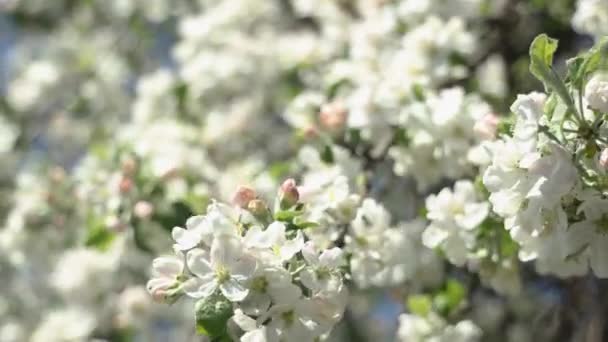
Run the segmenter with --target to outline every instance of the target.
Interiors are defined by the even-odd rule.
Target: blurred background
[[[178,303],[170,307],[153,303],[144,288],[153,256],[171,251],[170,228],[183,224],[190,215],[202,212],[211,198],[229,201],[238,184],[251,184],[263,194],[271,197],[281,179],[309,168],[296,160],[310,128],[304,112],[316,99],[309,89],[319,89],[332,98],[345,74],[359,72],[346,64],[356,54],[373,61],[375,68],[389,67],[387,57],[399,50],[418,49],[411,44],[396,48],[404,40],[427,47],[433,35],[462,38],[472,50],[446,54],[441,48],[430,48],[419,73],[433,76],[419,84],[431,89],[458,87],[477,94],[499,114],[506,114],[516,95],[543,87],[528,72],[528,46],[539,32],[560,40],[556,65],[565,69],[565,59],[593,45],[595,32],[608,30],[608,14],[581,7],[595,1],[557,0],[143,0],[0,0],[0,294],[0,341],[198,341],[192,320],[192,303]],[[394,341],[398,315],[404,311],[403,294],[420,284],[354,291],[347,314],[331,338],[346,341]],[[424,197],[415,191],[417,179],[393,175],[391,161],[370,168],[377,176],[370,186],[370,195],[386,203],[395,221],[416,217]],[[515,332],[508,336],[500,331],[528,299],[522,297],[509,307],[489,291],[481,290],[474,298],[483,312],[466,313],[488,332],[484,338],[489,341],[526,341]],[[544,314],[535,316],[543,329],[568,329],[550,314],[565,302],[563,283],[553,279],[531,280],[529,294]],[[447,183],[444,179],[427,187],[421,194],[433,193]],[[448,269],[444,272],[467,282],[466,271]],[[460,24],[427,24],[433,20],[456,20]],[[417,59],[408,57],[399,71]],[[443,31],[459,31],[454,36]]]

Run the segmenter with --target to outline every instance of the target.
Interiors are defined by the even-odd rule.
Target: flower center
[[[225,282],[229,280],[230,278],[230,274],[228,270],[222,265],[221,265],[216,268],[216,277],[218,281],[220,284]]]
[[[289,326],[293,324],[295,320],[295,314],[293,310],[289,310],[291,311],[282,312],[281,317],[287,326]]]
[[[262,277],[258,277],[254,279],[253,280],[251,286],[253,290],[261,293],[265,293],[268,285],[268,282],[266,278]]]
[[[316,274],[319,279],[325,279],[329,277],[330,275],[330,271],[327,267],[323,266],[316,269]]]

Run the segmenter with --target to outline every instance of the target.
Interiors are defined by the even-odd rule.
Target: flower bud
[[[154,211],[154,207],[153,206],[150,202],[146,201],[138,201],[134,206],[133,211],[134,215],[139,218],[142,219],[147,219],[151,217]]]
[[[608,170],[608,148],[605,148],[601,151],[599,159],[599,163],[601,167]]]
[[[126,177],[122,177],[120,180],[118,187],[119,187],[119,192],[124,194],[129,192],[132,190],[133,186],[133,182],[130,178]]]
[[[333,131],[339,130],[344,127],[347,119],[347,110],[344,105],[341,101],[336,101],[331,103],[325,104],[321,107],[319,114],[319,120],[322,126],[327,129]]]
[[[488,113],[481,118],[474,124],[473,131],[479,138],[489,140],[494,139],[496,136],[498,125],[500,121],[499,117],[492,113]]]
[[[589,106],[589,107],[602,113],[608,113],[608,72],[600,72],[593,75],[591,79],[587,83],[585,89],[585,98]]]
[[[137,162],[134,158],[130,157],[128,157],[123,160],[121,164],[122,173],[129,176],[134,174],[137,168]]]
[[[296,183],[294,179],[291,178],[284,181],[281,186],[279,192],[279,199],[280,205],[282,209],[286,209],[291,207],[295,205],[299,200],[299,192]]]
[[[252,200],[256,199],[257,195],[254,189],[244,186],[240,186],[237,190],[233,197],[232,202],[233,204],[242,208],[247,208],[249,204]]]
[[[247,208],[254,216],[259,217],[266,217],[269,211],[267,206],[262,199],[254,199],[249,202]]]

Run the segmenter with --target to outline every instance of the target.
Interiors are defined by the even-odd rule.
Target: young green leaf
[[[218,293],[216,293],[211,296],[200,300],[195,304],[196,330],[198,334],[209,336],[210,338],[215,339],[227,335],[227,330],[226,328],[228,319],[233,316],[233,311],[232,304],[225,297]]]

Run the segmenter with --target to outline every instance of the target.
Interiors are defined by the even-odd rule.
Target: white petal
[[[332,249],[326,250],[321,254],[319,258],[320,264],[329,268],[337,268],[343,266],[346,262],[344,258],[343,251],[337,247],[333,247]]]
[[[254,273],[256,269],[256,259],[249,255],[244,255],[238,260],[236,260],[226,266],[230,273],[233,277],[240,281],[244,281],[251,277]]]
[[[458,266],[464,265],[467,259],[468,252],[465,241],[454,235],[452,235],[446,241],[445,245],[443,249],[445,252],[450,262]]]
[[[218,287],[217,279],[213,278],[202,279],[200,278],[191,278],[182,284],[182,288],[187,295],[194,298],[204,298],[209,296],[213,294]]]
[[[220,289],[224,295],[227,299],[233,302],[238,302],[244,300],[247,296],[250,291],[240,283],[234,279],[230,279],[219,285]]]
[[[318,279],[314,270],[310,268],[306,268],[300,272],[300,280],[304,286],[311,290],[316,291],[320,289],[320,285]]]
[[[199,244],[201,239],[199,234],[193,231],[189,231],[180,227],[174,227],[172,231],[172,237],[174,241],[176,241],[178,249],[183,251],[191,249],[195,247]]]
[[[248,316],[244,314],[242,310],[238,309],[236,309],[232,318],[233,321],[244,331],[251,331],[257,329],[257,325],[255,320]]]
[[[429,248],[435,248],[441,244],[442,242],[446,240],[449,235],[446,230],[433,225],[431,225],[425,229],[422,235],[422,241],[425,246]]]
[[[275,245],[285,240],[285,234],[286,228],[283,222],[275,221],[269,225],[265,231],[265,232],[272,243],[272,245]]]
[[[483,203],[470,203],[465,205],[464,210],[464,215],[457,217],[457,221],[458,225],[468,230],[476,228],[480,224],[484,221],[488,214],[489,208],[489,203],[485,202]]]
[[[295,238],[291,240],[286,241],[284,245],[280,249],[280,254],[282,261],[286,261],[290,259],[301,250],[304,245],[304,239],[301,231],[298,231]]]
[[[276,305],[290,305],[296,302],[300,297],[302,293],[299,287],[291,283],[276,287],[271,284],[269,286],[269,294],[272,298]]]
[[[313,265],[315,266],[319,264],[318,252],[317,251],[315,245],[313,241],[309,241],[307,242],[306,242],[302,249],[302,254],[305,260],[309,265]]]
[[[204,221],[205,217],[206,216],[200,215],[196,215],[198,216],[193,216],[189,218],[186,222],[186,229],[187,227],[189,231],[190,230],[198,228],[200,224]]]
[[[183,262],[175,257],[160,257],[153,260],[153,269],[156,274],[162,275],[168,277],[172,277],[176,276],[182,272],[183,266]]]
[[[267,339],[266,332],[266,327],[261,327],[261,328],[254,330],[248,332],[243,335],[240,340],[242,342],[267,342],[271,340]]]
[[[213,268],[208,259],[210,255],[205,251],[201,249],[197,248],[190,251],[187,255],[187,261],[189,269],[191,272],[200,277],[205,277],[209,275],[214,273]]]
[[[244,242],[248,247],[257,248],[268,248],[272,247],[273,243],[269,238],[268,234],[262,230],[260,226],[252,226],[247,232],[244,238]]]
[[[242,247],[238,240],[231,236],[219,236],[214,239],[211,247],[210,258],[211,264],[215,266],[220,265],[227,265],[232,263],[236,260],[238,260],[242,253]]]

